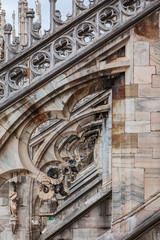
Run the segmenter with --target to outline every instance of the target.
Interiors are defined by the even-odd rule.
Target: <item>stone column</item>
[[[28,30],[27,29],[28,35],[28,44],[27,42],[29,48],[32,44],[32,36],[31,35],[33,23],[33,19],[35,15],[35,13],[33,9],[28,9],[27,13],[26,11],[27,22],[28,26],[27,24]]]
[[[50,31],[53,32],[55,28],[54,18],[55,14],[56,2],[58,0],[49,0],[50,4]]]
[[[10,37],[12,30],[12,25],[8,23],[4,25],[4,29],[5,41],[5,61],[6,63],[9,59],[9,49],[10,41]]]

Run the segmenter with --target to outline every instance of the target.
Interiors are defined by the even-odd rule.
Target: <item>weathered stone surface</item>
[[[141,67],[138,66],[134,68],[134,83],[137,84],[148,84],[152,82],[152,75],[155,74],[155,68],[156,67],[152,66]]]
[[[135,108],[137,112],[156,112],[160,111],[160,98],[152,98],[150,99],[146,98],[142,98],[140,99],[136,99],[135,102]]]
[[[159,88],[160,86],[160,75],[152,75],[152,87],[155,88]]]
[[[153,160],[152,155],[148,154],[135,154],[135,167],[140,168],[160,168],[160,159],[154,159]]]
[[[151,148],[149,147],[155,148],[159,148],[160,146],[160,134],[159,132],[156,132],[152,133],[140,133],[138,136],[138,146],[141,147],[145,148],[145,147],[149,148],[147,147]]]
[[[135,120],[138,121],[150,121],[150,112],[136,112],[135,115]]]
[[[150,121],[126,121],[125,123],[125,127],[126,133],[135,133],[146,132],[150,132]]]
[[[151,130],[154,131],[159,131],[160,129],[160,113],[151,113]]]
[[[149,64],[149,42],[135,42],[134,45],[134,66],[148,66]]]

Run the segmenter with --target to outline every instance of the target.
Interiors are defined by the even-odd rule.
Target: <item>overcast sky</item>
[[[18,1],[19,0],[1,0],[2,2],[2,9],[5,9],[6,11],[6,21],[12,24],[12,13],[14,9],[16,12],[16,22],[17,20],[17,19]],[[49,0],[39,0],[41,1],[42,11],[42,29],[48,30],[49,28]],[[64,19],[68,12],[72,13],[72,0],[57,0],[56,9],[57,9],[61,10],[62,16],[63,20]],[[35,0],[28,0],[28,4],[29,8],[34,8],[35,11]],[[17,27],[16,32],[17,34],[18,28],[18,27]],[[37,19],[37,17],[35,17],[35,22]]]

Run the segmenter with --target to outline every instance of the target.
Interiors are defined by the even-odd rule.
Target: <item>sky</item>
[[[5,9],[6,11],[6,22],[12,24],[12,13],[14,9],[16,12],[16,23],[17,21],[18,4],[18,0],[1,0],[2,2],[2,9]],[[39,0],[41,1],[42,11],[42,30],[49,30],[49,25],[50,27],[49,20],[50,13],[49,8],[49,0]],[[66,16],[68,12],[72,13],[72,0],[57,0],[56,9],[60,10],[62,14],[62,19],[64,20],[66,19],[65,15]],[[35,0],[28,0],[28,6],[29,8],[33,8],[35,11]],[[16,26],[16,32],[18,35],[18,26]],[[34,21],[38,20],[37,19],[37,16],[36,16]]]

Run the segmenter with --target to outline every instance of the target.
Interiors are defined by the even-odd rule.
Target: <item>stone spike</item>
[[[15,21],[15,12],[14,10],[12,14],[13,24],[13,38],[15,38],[16,34]]]

